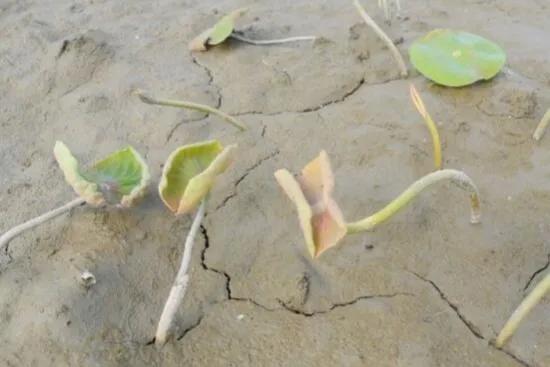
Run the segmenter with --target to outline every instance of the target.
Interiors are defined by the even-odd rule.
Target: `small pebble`
[[[239,321],[244,319],[245,315],[241,314],[240,313],[237,317],[237,318]]]
[[[95,284],[96,284],[96,279],[94,275],[90,272],[89,271],[85,271],[80,274],[80,281],[82,286],[86,288],[89,288]]]

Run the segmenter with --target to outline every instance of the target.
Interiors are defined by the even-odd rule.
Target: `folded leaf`
[[[231,162],[234,150],[237,146],[233,145],[224,148],[217,140],[213,140],[184,146],[179,148],[172,153],[165,164],[159,187],[159,191],[161,198],[168,208],[177,215],[190,213],[209,192],[214,184],[216,177],[225,171]]]
[[[305,238],[308,249],[312,257],[317,257],[326,250],[336,245],[347,234],[347,228],[340,209],[332,197],[334,186],[334,179],[327,154],[323,150],[318,157],[306,165],[297,181],[287,170],[280,170],[275,173],[275,177],[285,192],[294,203],[297,209],[301,227]]]
[[[126,148],[113,153],[104,159],[98,162],[88,170],[80,171],[78,162],[67,147],[59,140],[54,147],[54,154],[59,165],[64,173],[66,181],[70,184],[78,195],[85,199],[89,205],[98,206],[107,203],[127,207],[132,206],[136,200],[144,195],[150,178],[148,168],[141,156],[131,147]]]
[[[223,17],[212,27],[202,32],[189,43],[189,49],[193,51],[206,51],[208,45],[217,45],[223,42],[230,36],[234,29],[234,24],[235,20],[247,12],[248,8],[241,8],[230,13]]]

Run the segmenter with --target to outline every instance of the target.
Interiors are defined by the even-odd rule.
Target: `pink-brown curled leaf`
[[[327,154],[323,150],[318,157],[306,165],[297,181],[288,172],[283,170],[276,172],[276,177],[279,183],[297,207],[301,225],[308,249],[313,257],[317,257],[328,249],[336,245],[347,234],[347,228],[340,209],[332,197],[334,186],[334,179]]]

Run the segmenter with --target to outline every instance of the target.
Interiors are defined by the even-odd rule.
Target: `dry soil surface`
[[[127,1],[88,0],[58,1],[4,0],[0,2],[0,225],[2,231],[74,198],[51,154],[56,139],[63,140],[87,163],[129,143],[145,156],[157,184],[163,161],[177,146],[212,138],[239,145],[238,158],[213,191],[193,256],[190,289],[178,314],[176,338],[161,349],[149,344],[177,268],[190,217],[174,218],[158,199],[155,188],[139,207],[133,211],[79,208],[15,239],[0,257],[0,366],[447,366],[550,367],[550,299],[537,307],[503,351],[490,343],[515,307],[550,265],[550,136],[535,144],[530,134],[550,102],[550,4],[545,0],[403,0],[401,17],[386,25],[374,0],[362,2],[406,55],[410,42],[433,28],[446,27],[472,31],[500,43],[509,55],[506,67],[494,80],[461,89],[439,88],[411,69],[408,79],[400,79],[389,51],[364,24],[350,1],[139,0]],[[470,226],[466,193],[445,183],[431,189],[406,210],[372,233],[352,236],[314,262],[308,257],[293,206],[274,181],[273,172],[283,166],[296,173],[323,148],[329,153],[337,180],[335,196],[348,220],[359,218],[381,207],[419,177],[433,170],[429,136],[409,99],[408,86],[413,81],[439,125],[446,167],[465,170],[479,186],[483,203],[483,224]],[[250,10],[237,27],[251,38],[271,38],[313,34],[320,37],[317,41],[266,47],[252,46],[231,40],[207,52],[191,54],[186,43],[224,13],[247,4]],[[143,104],[131,92],[140,87],[165,97],[187,99],[212,105],[239,117],[250,129],[242,133],[211,115]],[[87,290],[79,286],[78,275],[85,269],[96,275],[97,284]]]

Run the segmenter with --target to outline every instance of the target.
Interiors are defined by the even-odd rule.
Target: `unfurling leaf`
[[[224,148],[217,140],[213,140],[184,146],[177,149],[170,155],[165,164],[159,186],[159,191],[161,198],[168,208],[177,215],[190,213],[209,192],[214,184],[216,177],[225,171],[231,162],[236,144]]]
[[[502,68],[506,60],[506,55],[500,46],[480,36],[465,32],[446,29],[436,29],[414,42],[409,49],[410,59],[415,68],[426,77],[438,84],[453,87],[459,87],[469,85],[480,80],[488,80],[494,77]]]
[[[227,39],[233,33],[235,20],[245,14],[249,10],[246,8],[241,8],[230,13],[221,18],[214,26],[204,31],[192,40],[189,44],[189,49],[192,51],[206,51],[208,46],[218,45]]]
[[[54,154],[57,161],[64,174],[66,181],[72,186],[76,193],[92,206],[99,206],[107,203],[124,207],[130,207],[146,193],[146,189],[150,179],[148,168],[141,156],[131,146],[115,152],[95,164],[89,170],[81,170],[77,161],[65,144],[59,141],[54,146]]]
[[[286,170],[278,170],[275,174],[276,179],[285,192],[294,203],[297,209],[301,227],[304,235],[309,253],[312,257],[316,257],[326,250],[336,245],[347,233],[346,225],[339,207],[332,197],[334,186],[334,179],[327,154],[323,150],[319,156],[303,168],[301,176],[296,179]]]

